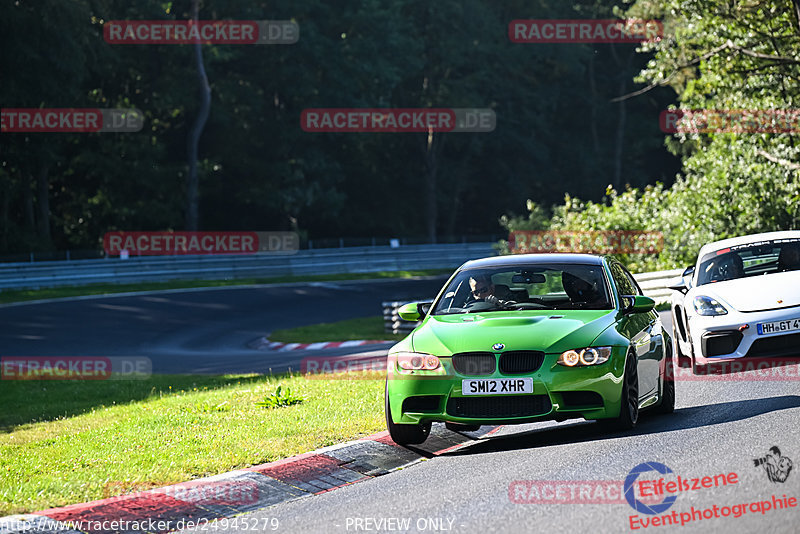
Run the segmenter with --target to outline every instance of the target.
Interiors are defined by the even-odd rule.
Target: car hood
[[[738,311],[749,312],[791,307],[800,305],[800,271],[776,273],[702,285],[693,289],[694,295],[705,295],[717,298]]]
[[[413,350],[441,355],[473,351],[497,351],[492,348],[494,344],[501,343],[505,346],[502,350],[541,350],[547,352],[562,352],[571,348],[579,348],[587,346],[615,321],[616,310],[582,310],[570,311],[539,310],[531,312],[514,311],[430,316],[422,326],[413,333]]]

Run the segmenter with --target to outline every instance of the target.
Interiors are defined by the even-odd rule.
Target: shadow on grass
[[[57,381],[49,380],[3,381],[0,391],[0,432],[7,433],[24,424],[52,421],[57,419],[76,416],[104,406],[128,404],[163,394],[173,394],[177,392],[208,389],[213,390],[231,385],[263,382],[268,375],[154,375],[145,380],[128,380],[92,381],[85,380]],[[289,375],[270,375],[276,379]]]

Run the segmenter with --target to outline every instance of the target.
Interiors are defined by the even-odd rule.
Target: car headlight
[[[441,363],[438,357],[425,353],[405,352],[401,352],[396,355],[398,367],[402,370],[408,371],[425,370],[430,371],[438,369],[441,367]]]
[[[599,365],[607,361],[611,355],[611,347],[590,347],[565,351],[560,356],[557,363],[569,367]]]
[[[725,307],[715,299],[707,296],[695,296],[692,302],[697,313],[702,316],[711,316],[724,315],[728,313]]]

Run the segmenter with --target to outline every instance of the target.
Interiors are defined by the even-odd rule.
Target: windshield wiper
[[[532,303],[528,302],[529,303],[516,303],[509,306],[508,309],[524,310],[527,309],[558,309],[554,306],[536,303]]]

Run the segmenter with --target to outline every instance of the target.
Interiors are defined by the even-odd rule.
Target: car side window
[[[621,296],[622,295],[634,295],[639,294],[636,289],[636,287],[626,275],[624,268],[619,263],[612,263],[610,267],[615,284]]]
[[[631,286],[635,289],[635,292],[630,294],[643,295],[643,292],[633,276],[624,266],[620,265],[620,269],[621,268],[626,278],[629,282]]]

